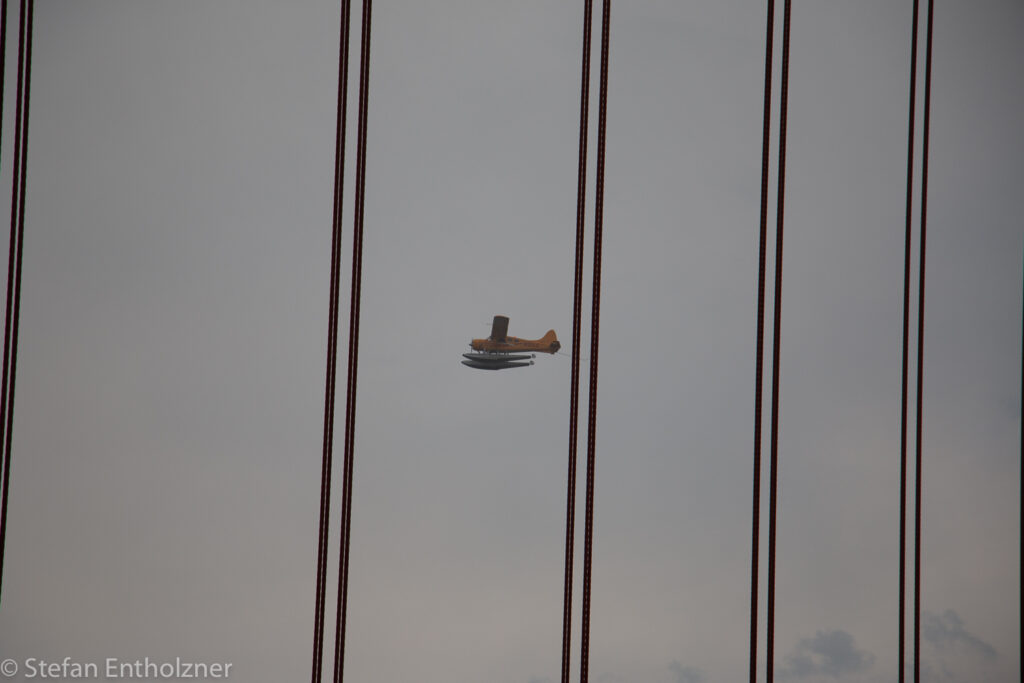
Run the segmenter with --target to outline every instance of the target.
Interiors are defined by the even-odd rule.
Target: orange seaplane
[[[555,354],[561,347],[554,330],[549,330],[542,338],[535,340],[523,339],[507,335],[509,320],[508,316],[494,316],[490,336],[483,339],[473,339],[470,344],[472,352],[463,354],[463,364],[474,369],[496,370],[528,366],[533,364],[535,353]]]

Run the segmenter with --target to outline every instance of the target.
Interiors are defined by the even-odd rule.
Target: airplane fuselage
[[[540,339],[536,340],[530,340],[509,336],[505,336],[503,340],[499,341],[491,338],[473,339],[470,344],[473,351],[505,353],[534,352],[554,354],[560,349],[560,345],[553,330],[551,330]]]

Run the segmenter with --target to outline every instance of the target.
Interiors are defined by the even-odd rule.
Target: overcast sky
[[[336,2],[41,0],[36,3],[23,290],[7,550],[0,615],[0,658],[232,661],[232,681],[304,680],[311,658],[327,322],[339,14]],[[469,338],[486,336],[493,314],[510,316],[509,334],[535,339],[552,327],[570,350],[582,1],[377,0],[373,20],[362,312],[346,674],[351,681],[551,683],[559,678],[570,360],[544,356],[526,370],[478,373],[459,364]],[[735,0],[633,0],[613,3],[597,442],[596,518],[590,672],[599,683],[721,683],[745,680],[748,665],[751,481],[765,3]],[[899,453],[904,218],[911,0],[817,0],[793,6],[782,335],[776,662],[780,680],[891,683],[897,680]],[[927,682],[1011,681],[1019,677],[1019,551],[1022,275],[1024,6],[1016,0],[936,3],[924,377],[923,655]],[[342,302],[348,304],[355,153],[350,145],[344,204]],[[0,186],[9,188],[16,57],[10,41]],[[358,69],[359,3],[353,9],[352,114]],[[573,676],[579,669],[579,570],[574,615]],[[334,605],[337,547],[331,545],[329,605]],[[331,538],[338,539],[338,475]]]

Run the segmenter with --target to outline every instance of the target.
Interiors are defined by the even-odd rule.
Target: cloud
[[[668,668],[673,673],[676,683],[702,683],[706,680],[704,674],[701,670],[688,666],[684,667],[677,661],[673,661]]]
[[[980,655],[988,659],[995,659],[997,655],[996,650],[988,643],[969,632],[964,626],[964,622],[955,611],[948,609],[941,615],[927,612],[923,614],[921,629],[923,639],[940,651],[946,651],[962,648]]]
[[[814,637],[802,639],[791,654],[786,657],[785,666],[776,672],[781,679],[803,679],[812,676],[825,676],[833,678],[839,678],[845,675],[863,672],[874,664],[875,656],[856,647],[853,637],[844,630],[818,631]]]

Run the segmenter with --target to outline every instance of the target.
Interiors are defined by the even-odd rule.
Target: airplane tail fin
[[[553,329],[547,332],[539,341],[547,347],[544,352],[553,354],[557,352],[561,347],[560,343],[557,339],[557,335]]]

